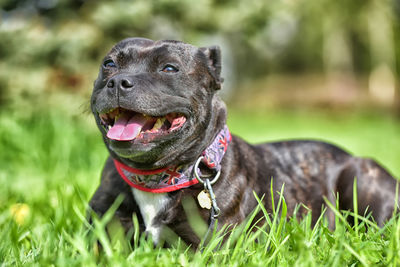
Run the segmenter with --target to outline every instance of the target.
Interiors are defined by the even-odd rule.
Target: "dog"
[[[271,182],[274,191],[279,191],[284,184],[284,197],[287,204],[288,216],[293,215],[296,205],[302,203],[312,211],[312,224],[320,217],[325,198],[335,204],[335,195],[339,196],[339,206],[341,210],[353,210],[353,182],[357,177],[358,211],[362,216],[367,210],[380,226],[391,217],[398,200],[396,196],[397,180],[373,160],[355,157],[335,146],[324,142],[299,140],[252,145],[230,133],[226,123],[226,106],[217,93],[221,88],[221,52],[218,46],[200,48],[178,41],[169,40],[157,41],[141,38],[129,38],[117,43],[103,60],[91,97],[91,109],[110,155],[106,161],[102,174],[100,185],[89,203],[91,209],[100,216],[107,211],[120,194],[125,197],[115,213],[127,231],[133,227],[132,216],[136,213],[140,226],[140,231],[151,235],[154,242],[158,243],[162,238],[163,228],[168,227],[187,243],[197,248],[201,239],[190,226],[182,202],[186,197],[197,198],[197,209],[204,221],[210,223],[218,216],[218,226],[239,224],[259,205],[252,192],[261,197],[267,211],[272,211]],[[334,223],[333,213],[327,212],[328,222]],[[305,214],[308,209],[300,209],[299,214]],[[276,202],[279,194],[273,194]]]

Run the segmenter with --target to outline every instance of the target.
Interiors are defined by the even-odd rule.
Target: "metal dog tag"
[[[210,195],[206,190],[202,190],[198,195],[197,197],[199,204],[201,207],[202,208],[211,209],[212,205],[212,203]]]

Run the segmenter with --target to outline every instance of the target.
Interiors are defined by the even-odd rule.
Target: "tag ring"
[[[200,156],[196,162],[194,168],[194,173],[196,178],[200,183],[204,184],[206,182],[200,178],[199,169],[198,167],[201,161],[204,157],[202,156]],[[213,180],[210,181],[210,185],[212,185],[218,180],[221,171],[219,170],[216,174]]]

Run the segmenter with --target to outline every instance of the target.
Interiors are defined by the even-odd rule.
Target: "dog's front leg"
[[[145,230],[145,225],[138,206],[132,194],[131,187],[122,180],[114,166],[113,162],[110,157],[106,163],[102,173],[101,183],[94,194],[89,204],[91,210],[101,218],[110,208],[115,202],[120,195],[122,197],[122,201],[115,212],[114,217],[118,218],[126,233],[128,233],[133,227],[133,215],[136,214],[139,224],[139,229],[141,233]]]

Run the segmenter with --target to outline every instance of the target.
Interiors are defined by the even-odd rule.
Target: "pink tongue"
[[[107,137],[114,140],[123,141],[129,141],[135,139],[140,132],[147,120],[143,115],[137,114],[131,117],[127,114],[122,114],[115,122],[113,127],[107,132]]]

